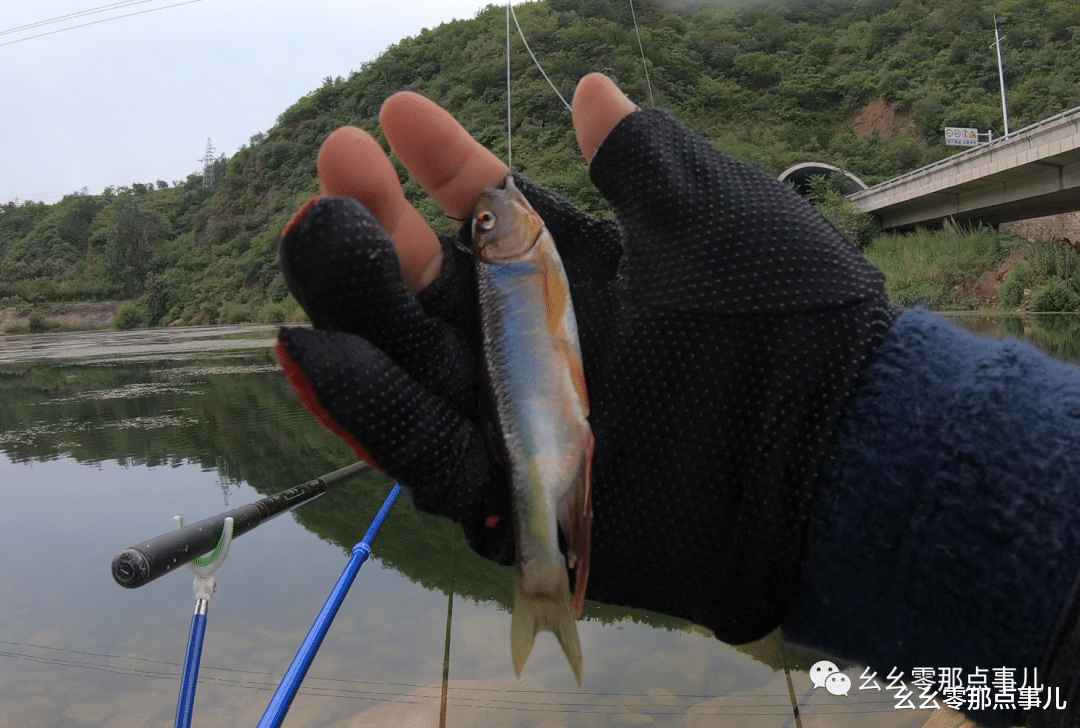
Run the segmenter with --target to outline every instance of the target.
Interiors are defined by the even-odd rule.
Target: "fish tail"
[[[514,605],[511,627],[511,652],[516,676],[520,679],[522,670],[532,650],[537,632],[544,630],[554,633],[570,665],[579,686],[582,679],[582,655],[574,617],[572,613],[568,580],[564,571],[560,587],[555,594],[529,595],[524,588],[524,577],[519,569],[514,569]]]

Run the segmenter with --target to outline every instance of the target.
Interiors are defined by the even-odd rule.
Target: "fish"
[[[589,407],[576,320],[563,264],[545,223],[508,175],[500,187],[483,191],[471,220],[472,245],[479,295],[484,364],[495,426],[495,447],[509,474],[515,549],[510,652],[518,679],[539,631],[547,630],[555,635],[580,686],[582,674],[582,656],[576,621],[582,612],[591,559],[592,502],[591,478],[594,438],[588,421]],[[569,567],[574,573],[574,589],[571,596]],[[565,557],[560,547],[560,531],[566,546]]]

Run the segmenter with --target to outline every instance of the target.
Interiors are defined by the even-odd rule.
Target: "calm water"
[[[184,569],[137,590],[124,590],[112,581],[108,567],[116,551],[170,529],[174,513],[193,522],[352,463],[348,449],[311,420],[288,388],[270,352],[273,327],[217,327],[192,329],[0,337],[0,555],[0,726],[172,726],[193,600],[190,574]],[[844,697],[813,689],[806,671],[817,657],[783,646],[783,658],[792,670],[790,690],[775,638],[735,650],[692,625],[653,614],[588,605],[579,629],[585,660],[585,684],[577,686],[553,637],[541,634],[520,682],[514,678],[509,653],[510,572],[474,556],[451,523],[419,513],[404,499],[394,508],[289,713],[287,726],[438,726],[449,608],[452,604],[446,726],[795,726],[791,694],[801,703],[801,726],[921,727],[931,711],[894,710],[889,693],[853,691]],[[236,540],[218,576],[218,593],[212,601],[195,709],[195,725],[254,726],[349,556],[392,484],[372,475],[339,489]],[[960,322],[984,333],[1028,335],[1063,359],[1080,361],[1080,320],[1064,317],[1022,321],[964,317]],[[857,687],[860,667],[846,669]]]

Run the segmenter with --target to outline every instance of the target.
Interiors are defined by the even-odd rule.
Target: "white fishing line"
[[[655,106],[651,84],[649,76],[638,24],[636,18],[636,14],[634,9],[633,0],[629,0],[630,7],[643,65],[650,102],[650,106]]]
[[[572,112],[571,104],[566,100],[547,74],[529,45],[515,13],[508,1],[509,11],[513,18],[526,49],[532,58],[538,69],[567,109]]]
[[[514,10],[511,0],[507,0],[506,25],[506,89],[507,111],[507,165],[512,169],[512,136],[511,93],[510,20],[512,18],[525,47],[537,68],[568,111],[572,112],[572,107],[548,75],[530,46]],[[646,80],[646,84],[649,96],[650,106],[655,106],[652,89],[639,28],[632,0],[630,0],[630,7]]]
[[[510,45],[511,38],[509,21],[512,10],[511,0],[507,0],[506,27],[506,91],[507,113],[507,166],[512,170],[511,111],[511,68]]]

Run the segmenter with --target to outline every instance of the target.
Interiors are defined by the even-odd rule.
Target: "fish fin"
[[[522,670],[532,650],[536,634],[543,629],[554,633],[570,665],[577,683],[581,686],[582,674],[582,655],[575,620],[571,612],[569,590],[565,572],[560,589],[553,595],[530,595],[525,592],[523,575],[519,569],[514,569],[514,604],[511,627],[511,651],[516,676],[520,679]]]
[[[553,251],[542,253],[540,260],[540,266],[546,309],[549,333],[553,338],[560,339],[564,338],[565,334],[562,330],[566,313],[570,302],[568,285],[560,259]]]
[[[594,437],[590,431],[583,459],[580,498],[571,500],[570,518],[574,518],[576,513],[578,521],[574,527],[575,539],[568,544],[568,548],[574,555],[576,563],[575,570],[575,585],[573,594],[572,613],[576,619],[582,614],[586,588],[591,562],[591,535],[593,516],[591,493],[591,469],[594,447]]]
[[[589,413],[589,402],[578,338],[576,322],[569,292],[569,286],[561,260],[552,244],[550,250],[545,250],[539,258],[549,333],[569,367],[575,390],[582,404],[586,417]]]
[[[594,446],[594,438],[591,432],[586,431],[587,440],[581,449],[582,453],[577,472],[561,504],[559,515],[559,523],[565,540],[567,561],[576,574],[571,612],[576,619],[582,613],[591,561],[591,536],[593,513],[591,494],[591,468]]]
[[[583,366],[579,352],[564,339],[559,339],[556,344],[568,365],[574,388],[581,402],[585,417],[589,415],[590,407]]]

